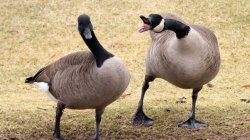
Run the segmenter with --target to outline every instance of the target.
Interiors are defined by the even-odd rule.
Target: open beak
[[[150,23],[148,18],[144,17],[145,16],[140,16],[141,20],[142,18],[143,24],[141,25],[139,25],[138,30],[140,33],[151,29]]]
[[[146,24],[141,24],[143,25],[139,25],[138,30],[140,33],[141,33],[150,29],[150,26]]]

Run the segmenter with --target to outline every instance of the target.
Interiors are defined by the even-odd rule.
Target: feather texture
[[[186,37],[181,39],[177,39],[175,33],[169,30],[166,30],[160,33],[156,33],[150,30],[152,41],[150,48],[148,49],[146,61],[146,75],[150,75],[156,77],[162,78],[179,87],[184,88],[192,88],[199,87],[207,83],[213,79],[219,71],[220,61],[220,57],[217,40],[213,32],[206,28],[202,26],[198,25],[187,24],[191,29]],[[186,24],[183,20],[171,14],[162,14],[163,18],[168,19],[173,19],[181,22]]]
[[[96,108],[100,107],[104,107],[112,102],[118,98],[125,90],[129,83],[130,77],[129,73],[126,67],[120,59],[116,57],[112,57],[106,60],[103,65],[99,68],[97,67],[94,55],[90,52],[83,52],[79,52],[73,53],[63,57],[57,61],[43,68],[43,71],[36,77],[34,82],[43,82],[48,83],[50,92],[52,96],[62,103],[66,105],[67,108],[77,109]]]

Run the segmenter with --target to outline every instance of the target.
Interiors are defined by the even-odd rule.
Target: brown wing
[[[63,57],[51,64],[39,70],[35,76],[27,78],[26,81],[26,83],[39,82],[43,82],[50,83],[53,78],[57,72],[62,71],[70,67],[77,65],[83,65],[87,62],[85,61],[93,61],[95,60],[93,55],[91,52],[85,51],[80,51],[82,52],[78,52],[67,55]]]

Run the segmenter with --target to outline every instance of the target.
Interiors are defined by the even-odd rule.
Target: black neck
[[[96,61],[97,67],[101,67],[104,61],[111,57],[115,56],[109,52],[102,47],[102,46],[97,39],[93,31],[91,31],[92,38],[90,39],[86,39],[82,33],[81,35],[82,37],[88,47],[94,55],[96,59]]]
[[[190,29],[191,28],[187,25],[183,23],[176,20],[170,19],[165,19],[164,25],[164,29],[167,30],[171,30],[175,32],[176,33],[176,37],[179,39],[183,38],[189,33]]]

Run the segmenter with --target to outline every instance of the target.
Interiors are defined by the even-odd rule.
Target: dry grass
[[[250,0],[237,1],[233,0],[204,1],[192,0],[158,0],[138,1],[130,0],[125,1],[115,0],[82,0],[66,1],[30,0],[22,1],[2,0],[0,4],[0,55],[0,139],[52,139],[55,104],[32,86],[24,84],[25,77],[32,75],[41,67],[69,53],[87,49],[75,28],[76,17],[83,12],[90,15],[97,35],[100,41],[108,50],[124,59],[131,72],[131,82],[123,97],[108,107],[104,115],[101,127],[101,139],[107,139],[232,139],[248,139],[250,135],[250,104],[240,101],[240,99],[250,99],[250,89],[240,86],[250,84],[250,71]],[[131,117],[136,108],[144,75],[144,58],[151,39],[147,33],[140,34],[136,31],[137,25],[141,22],[138,16],[162,12],[170,12],[181,16],[186,22],[202,24],[213,30],[218,37],[222,60],[222,64],[220,72],[213,82],[216,86],[212,88],[205,87],[199,97],[197,109],[198,118],[205,121],[210,125],[207,129],[193,130],[177,128],[177,123],[188,116],[191,105],[191,90],[185,90],[177,88],[162,80],[158,79],[151,84],[145,99],[145,110],[148,115],[155,119],[155,124],[151,127],[136,127],[131,125]],[[94,112],[90,110],[80,111],[66,110],[62,119],[62,135],[78,139],[91,139],[94,132]],[[188,99],[186,104],[176,104],[175,101],[184,96]]]

